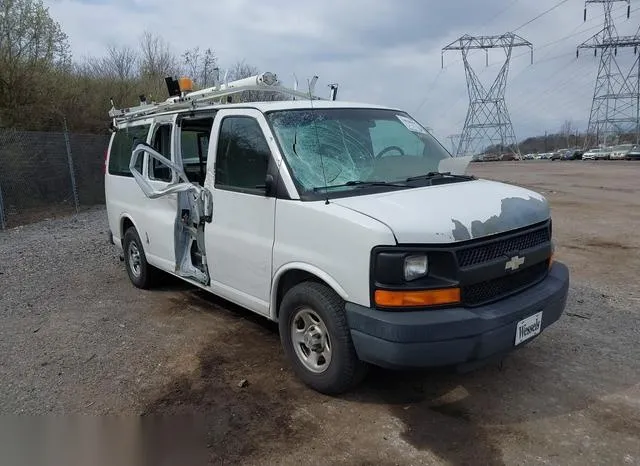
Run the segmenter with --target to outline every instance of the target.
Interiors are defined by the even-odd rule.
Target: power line
[[[561,0],[560,2],[532,19],[526,22],[514,30],[512,32],[516,32],[521,29],[532,23],[543,16],[556,9],[565,3],[566,3],[570,0]]]
[[[485,23],[482,27],[485,27],[495,21],[497,18],[501,16],[514,6],[516,4],[520,1],[518,0],[514,0],[513,2],[508,5],[508,6],[492,17],[489,21]]]

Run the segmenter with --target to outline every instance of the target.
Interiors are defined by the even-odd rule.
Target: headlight
[[[426,255],[413,255],[405,257],[404,266],[404,276],[405,280],[410,281],[423,277],[428,274],[428,259]]]

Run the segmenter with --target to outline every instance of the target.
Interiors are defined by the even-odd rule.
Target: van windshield
[[[368,185],[373,189],[397,189],[399,184],[384,184],[405,182],[409,178],[437,171],[440,161],[451,156],[437,140],[424,128],[406,113],[391,110],[360,108],[286,110],[270,112],[267,116],[300,193],[311,193],[325,187],[333,191],[362,190],[363,183],[380,182]],[[409,188],[417,185],[403,186]]]

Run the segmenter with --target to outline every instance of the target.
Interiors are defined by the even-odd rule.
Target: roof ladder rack
[[[200,105],[208,105],[215,104],[226,105],[228,97],[248,91],[253,91],[279,93],[295,99],[314,100],[327,100],[313,95],[313,90],[312,86],[307,93],[298,90],[296,84],[294,90],[281,85],[274,73],[266,72],[254,76],[222,84],[216,78],[216,85],[197,91],[192,91],[192,81],[187,78],[181,78],[177,81],[170,77],[166,79],[168,89],[172,96],[163,102],[155,102],[147,103],[146,98],[140,97],[140,105],[128,108],[116,109],[112,99],[109,115],[115,123],[174,110],[189,108],[195,108]]]

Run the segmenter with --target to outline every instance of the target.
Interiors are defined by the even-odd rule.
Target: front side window
[[[215,168],[215,186],[224,189],[231,189],[243,191],[264,193],[264,186],[267,173],[270,151],[266,139],[256,119],[249,117],[227,117],[222,121],[218,143]]]
[[[132,175],[129,169],[132,151],[138,143],[145,143],[151,125],[137,125],[118,129],[114,135],[110,153],[108,172],[112,175],[132,177]],[[139,155],[136,167],[142,173],[142,165],[143,157]]]
[[[333,192],[357,189],[358,183],[369,182],[406,183],[409,178],[438,170],[440,161],[450,156],[440,143],[419,124],[405,113],[385,109],[339,108],[273,111],[267,116],[289,167],[295,182],[301,192],[312,194],[325,187]]]

